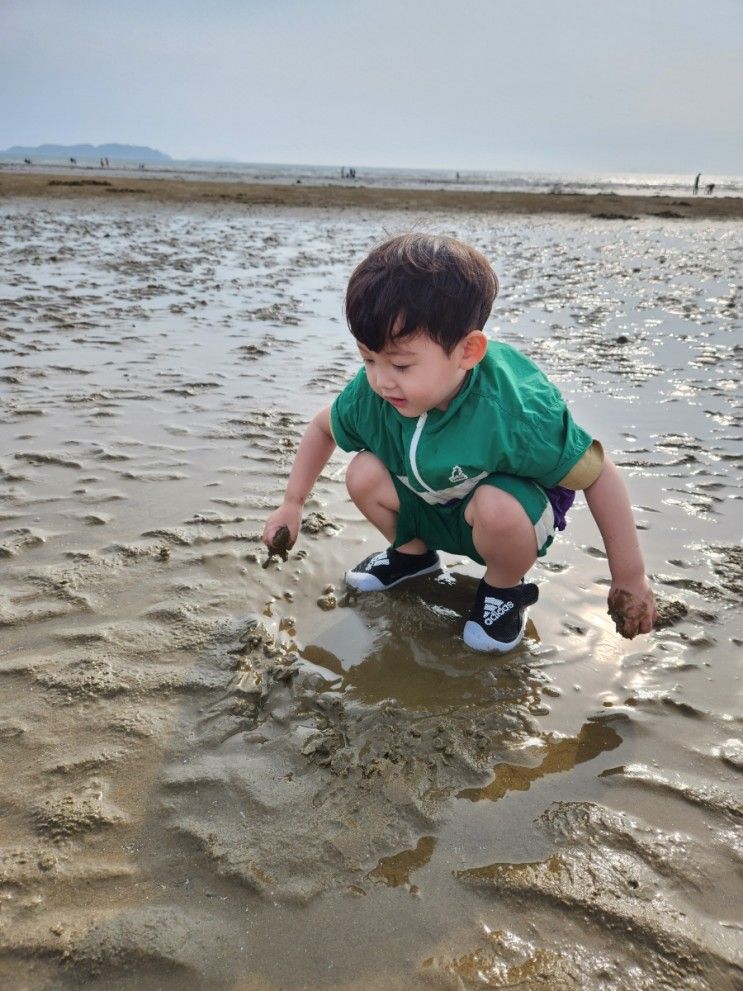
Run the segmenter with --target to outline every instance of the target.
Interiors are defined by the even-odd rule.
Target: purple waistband
[[[566,517],[567,513],[573,504],[575,499],[575,491],[560,486],[556,486],[545,490],[548,498],[552,506],[555,520],[555,528],[561,531],[566,528]]]

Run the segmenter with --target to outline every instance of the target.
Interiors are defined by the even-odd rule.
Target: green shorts
[[[516,498],[534,525],[539,556],[544,556],[554,537],[554,514],[545,490],[535,481],[503,473],[494,473],[483,479],[467,497],[450,505],[429,505],[393,475],[392,479],[400,502],[394,546],[398,547],[415,538],[421,539],[429,549],[466,555],[482,565],[486,563],[475,549],[471,528],[464,518],[466,507],[480,485],[491,485],[504,491]]]

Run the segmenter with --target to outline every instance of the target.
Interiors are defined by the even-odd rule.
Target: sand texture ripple
[[[743,235],[736,220],[502,215],[343,205],[299,208],[230,200],[65,195],[62,186],[52,196],[0,200],[0,740],[0,984],[27,989],[464,989],[487,988],[732,991],[743,983],[743,918],[741,914],[743,725],[740,706],[741,598]],[[345,454],[334,455],[308,503],[299,542],[263,567],[262,522],[280,498],[303,425],[356,371],[356,353],[340,315],[348,271],[378,238],[410,226],[457,234],[486,251],[501,277],[502,292],[487,332],[522,348],[549,373],[625,472],[663,615],[659,629],[647,639],[621,641],[606,611],[607,566],[591,517],[580,499],[568,528],[533,574],[542,591],[522,646],[502,659],[475,656],[464,647],[460,631],[482,569],[448,555],[445,575],[414,581],[386,596],[345,594],[342,573],[377,545],[344,493]]]

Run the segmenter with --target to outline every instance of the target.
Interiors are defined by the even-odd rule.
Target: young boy
[[[647,580],[629,499],[619,473],[596,440],[575,424],[559,392],[532,362],[508,344],[488,341],[483,331],[497,291],[497,280],[484,256],[455,238],[407,233],[382,243],[354,270],[347,289],[345,314],[365,365],[332,404],[313,418],[300,444],[282,505],[268,518],[262,538],[269,546],[280,525],[288,527],[292,543],[297,538],[304,502],[335,447],[357,452],[347,471],[346,482],[352,501],[392,546],[371,555],[345,574],[347,584],[361,592],[385,590],[413,577],[441,570],[438,550],[467,555],[486,567],[462,637],[475,650],[505,652],[516,646],[523,636],[527,607],[538,600],[538,586],[522,581],[538,556],[544,555],[573,501],[576,490],[582,489],[604,540],[612,579],[608,606],[620,633],[627,638],[650,631],[657,618],[653,594]]]

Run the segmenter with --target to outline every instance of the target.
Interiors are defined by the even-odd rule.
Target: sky
[[[0,146],[116,142],[152,146],[178,159],[520,171],[617,171],[743,174],[743,0],[414,0],[0,0]]]

